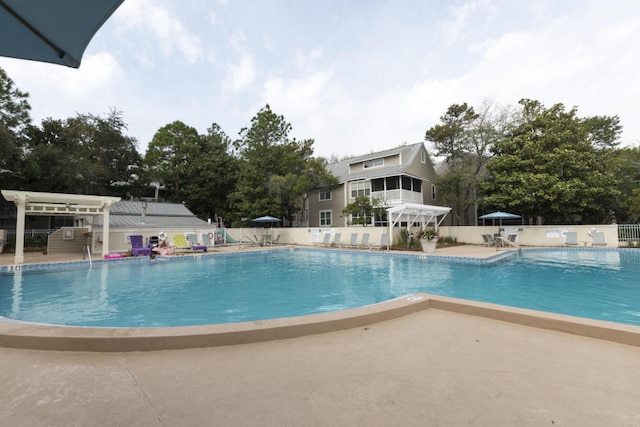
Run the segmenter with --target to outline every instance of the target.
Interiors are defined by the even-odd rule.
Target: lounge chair
[[[321,243],[324,246],[330,246],[330,242],[331,234],[329,233],[325,233],[323,239]]]
[[[383,233],[381,236],[380,242],[379,245],[372,246],[372,250],[373,248],[380,249],[387,249],[387,247],[389,243],[389,237],[387,233]]]
[[[330,246],[334,247],[333,246],[337,247],[340,246],[341,234],[342,233],[335,233],[334,238],[330,245]]]
[[[567,232],[566,235],[566,240],[565,245],[568,246],[577,246],[578,244],[577,232]]]
[[[214,245],[214,244],[209,236],[209,233],[202,233],[202,243],[208,247],[213,247]]]
[[[271,245],[276,245],[280,244],[279,241],[281,236],[282,235],[278,234],[275,239],[271,243]]]
[[[605,238],[604,236],[604,232],[595,232],[592,237],[593,239],[592,245],[595,246],[606,246]]]
[[[133,256],[150,256],[151,252],[151,248],[143,245],[143,235],[130,235],[131,247],[131,252]]]
[[[176,250],[180,250],[201,251],[207,252],[208,250],[207,246],[203,245],[198,245],[188,244],[186,240],[184,235],[179,234],[174,236],[174,245]]]
[[[351,235],[350,242],[348,246],[353,248],[358,246],[357,239],[358,241],[358,234],[356,233],[352,233]]]
[[[361,243],[358,245],[362,248],[366,248],[370,246],[369,240],[370,234],[368,233],[364,233],[362,237]]]
[[[484,234],[482,235],[484,242],[484,243],[487,247],[491,247],[496,245],[496,241],[494,237],[490,234]]]

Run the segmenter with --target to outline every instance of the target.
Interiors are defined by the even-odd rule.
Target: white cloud
[[[246,55],[241,58],[239,62],[235,64],[231,64],[227,66],[227,72],[222,84],[223,89],[238,92],[246,90],[250,88],[256,76],[256,71],[254,61],[252,57],[248,55]]]
[[[182,23],[176,15],[170,11],[159,6],[151,0],[131,0],[123,3],[114,18],[124,31],[139,33],[133,41],[140,50],[160,50],[165,58],[172,57],[176,52],[188,63],[195,63],[203,57],[202,43],[199,37],[188,30],[189,26]],[[155,39],[149,40],[143,36],[153,35]],[[144,55],[148,63],[150,55]]]

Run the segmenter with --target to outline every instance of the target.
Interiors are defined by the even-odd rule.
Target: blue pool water
[[[25,271],[0,274],[0,316],[31,322],[79,326],[142,327],[212,324],[294,316],[346,309],[381,302],[408,294],[421,292],[630,324],[640,325],[640,250],[560,250],[527,251],[494,263],[464,263],[376,253],[307,250],[283,251],[226,256],[175,259],[153,263],[132,260],[97,263],[90,269],[85,266],[55,270]]]

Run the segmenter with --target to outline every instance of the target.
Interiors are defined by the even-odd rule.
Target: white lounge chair
[[[332,246],[338,247],[340,244],[341,237],[341,233],[335,233],[334,238],[330,245],[330,246],[334,247]]]
[[[370,236],[370,234],[368,233],[364,233],[362,237],[361,244],[360,242],[359,247],[364,248],[366,248],[370,246],[369,240]]]
[[[330,242],[331,234],[329,233],[325,233],[323,239],[321,243],[324,246],[330,246]]]
[[[592,237],[593,239],[592,245],[595,246],[606,246],[605,238],[604,236],[604,232],[595,232]]]
[[[387,247],[389,243],[389,237],[387,233],[383,233],[381,236],[380,242],[379,245],[372,246],[372,250],[373,248],[380,249],[387,249]]]
[[[574,246],[578,245],[578,243],[577,232],[567,232],[565,245],[570,246]]]
[[[358,241],[358,237],[357,233],[352,233],[351,235],[350,242],[348,246],[353,248],[358,246],[357,239]]]

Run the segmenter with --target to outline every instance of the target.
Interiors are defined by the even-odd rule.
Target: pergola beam
[[[16,265],[24,263],[24,242],[25,220],[26,215],[45,216],[67,216],[90,215],[94,216],[103,215],[103,236],[102,255],[109,254],[109,210],[112,204],[120,200],[119,197],[98,196],[20,191],[12,190],[0,190],[6,200],[15,202],[17,209],[16,236],[16,244],[14,261]],[[92,248],[94,242],[92,236]]]

